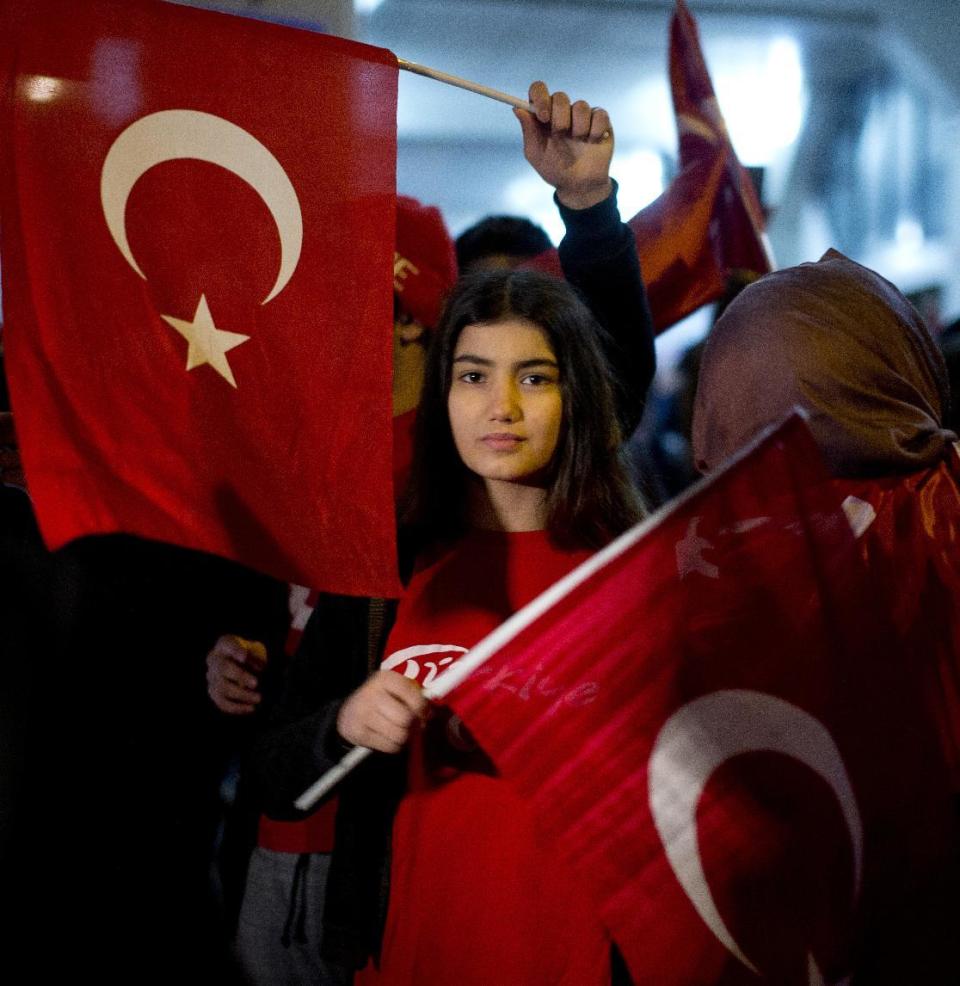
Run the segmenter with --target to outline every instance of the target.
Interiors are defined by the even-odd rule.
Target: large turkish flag
[[[884,623],[892,589],[872,582],[840,503],[804,425],[795,418],[738,462],[590,560],[463,658],[452,675],[461,676],[485,653],[493,655],[446,697],[500,771],[532,799],[542,825],[570,860],[627,960],[635,982],[672,986],[769,983],[779,986],[863,983],[945,982],[944,957],[955,937],[956,882],[951,883],[952,815],[945,768],[922,707],[923,662]]]
[[[335,592],[380,595],[397,590],[391,472],[391,345],[396,143],[396,58],[386,51],[318,34],[151,0],[13,0],[3,6],[2,209],[5,346],[15,418],[31,493],[45,538],[52,548],[82,534],[125,531],[232,557],[284,579]]]

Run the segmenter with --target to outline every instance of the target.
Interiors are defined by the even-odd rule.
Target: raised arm
[[[543,82],[534,82],[528,94],[535,111],[514,110],[522,128],[525,157],[541,177],[555,189],[555,199],[567,232],[558,250],[565,277],[578,290],[607,334],[601,342],[618,382],[618,414],[625,439],[639,422],[655,368],[652,322],[632,231],[621,221],[616,201],[617,187],[609,173],[614,147],[613,129],[606,111],[579,100],[572,103],[564,92],[551,93]]]

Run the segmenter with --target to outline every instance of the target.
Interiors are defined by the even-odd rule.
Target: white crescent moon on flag
[[[129,194],[140,177],[153,166],[170,160],[195,159],[218,165],[236,174],[257,192],[268,208],[277,226],[281,245],[281,263],[276,281],[262,304],[269,302],[285,287],[297,266],[302,248],[303,218],[297,194],[283,167],[265,146],[240,127],[218,116],[200,111],[178,109],[157,112],[138,119],[118,136],[107,153],[101,173],[101,199],[107,226],[119,250],[130,265],[142,278],[147,279],[132,254],[126,234],[125,213]]]
[[[760,974],[743,953],[718,912],[704,872],[698,844],[696,813],[699,799],[711,775],[727,760],[747,752],[766,751],[784,754],[808,766],[830,786],[836,796],[849,831],[854,857],[854,897],[859,893],[863,861],[863,827],[856,800],[842,757],[829,731],[813,716],[786,701],[764,693],[744,690],[726,690],[712,693],[687,703],[667,720],[658,735],[648,765],[649,801],[653,819],[673,871],[696,910],[717,939],[748,968]]]

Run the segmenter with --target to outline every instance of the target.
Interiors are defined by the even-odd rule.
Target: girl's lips
[[[480,441],[487,447],[493,450],[512,450],[522,443],[525,439],[519,436],[507,433],[492,433],[482,437]]]

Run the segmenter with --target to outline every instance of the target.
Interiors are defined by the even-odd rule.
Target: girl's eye
[[[554,382],[548,377],[541,374],[529,374],[522,378],[522,383],[536,386],[540,386]]]
[[[470,384],[482,382],[483,377],[482,373],[479,371],[467,371],[467,372],[460,374],[458,378],[461,381]]]

